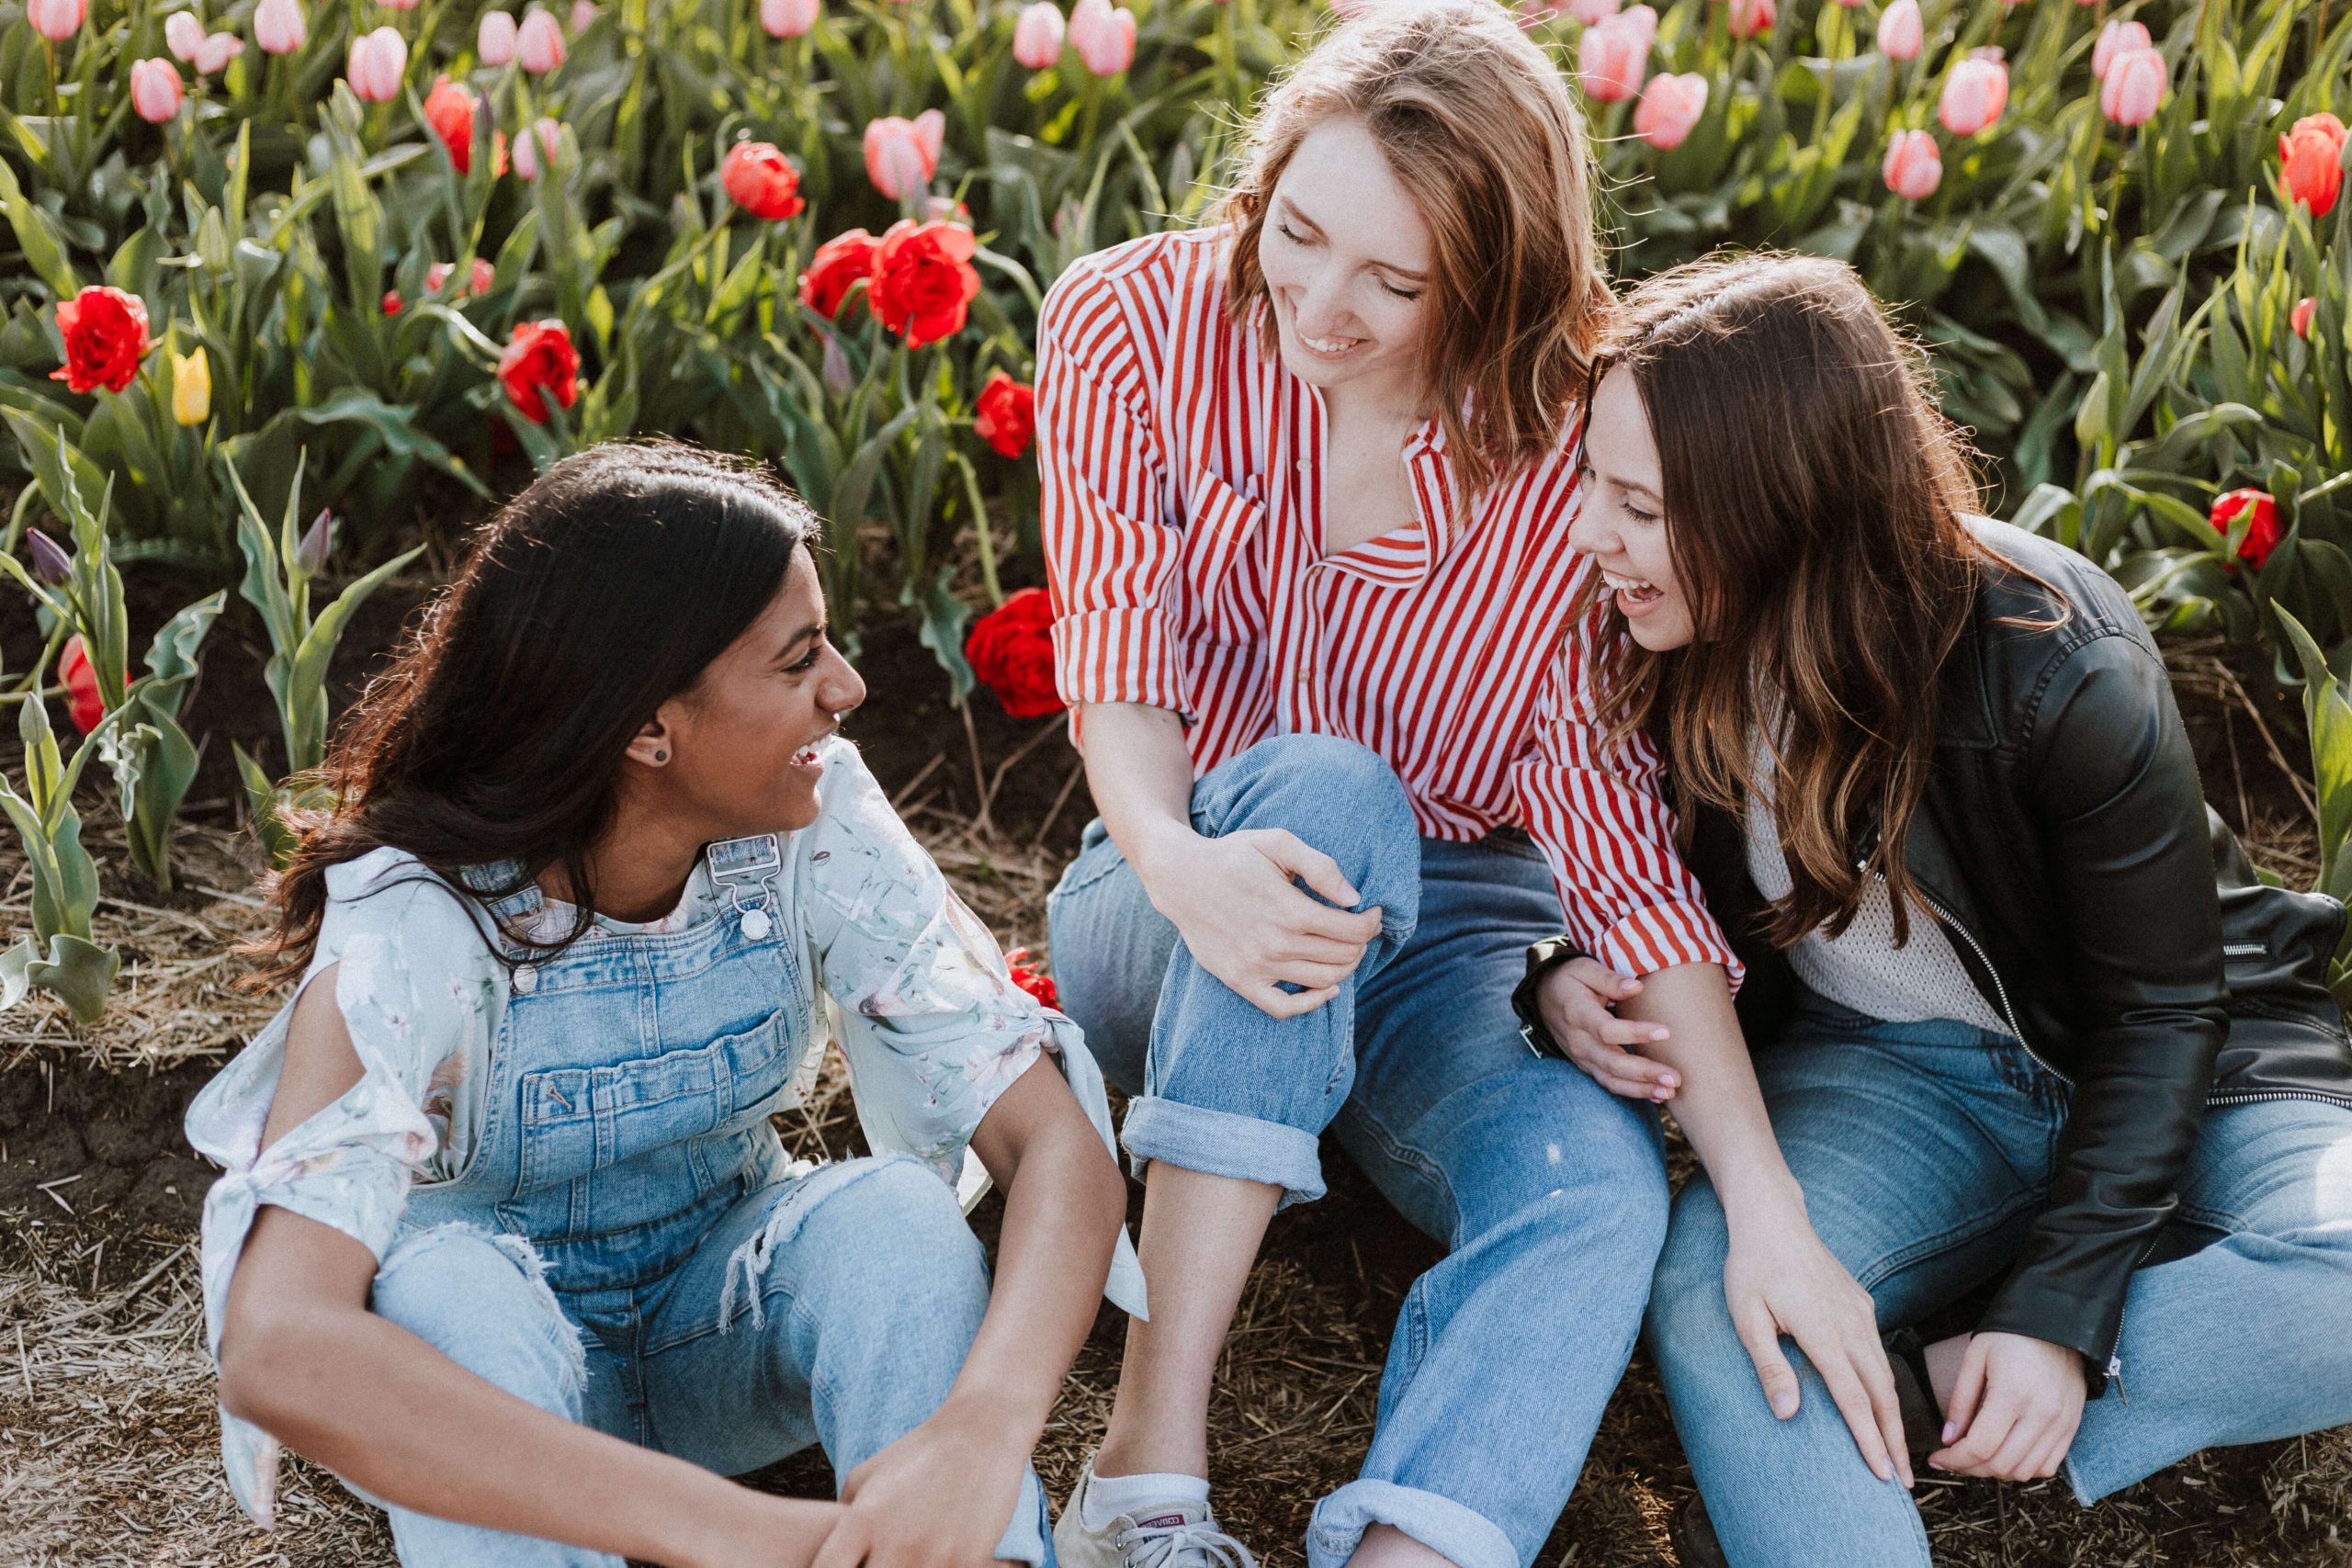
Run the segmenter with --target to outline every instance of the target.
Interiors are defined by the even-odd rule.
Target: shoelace
[[[1124,1568],[1258,1568],[1257,1561],[1248,1548],[1206,1520],[1172,1526],[1138,1526],[1121,1532],[1113,1544],[1121,1552]]]

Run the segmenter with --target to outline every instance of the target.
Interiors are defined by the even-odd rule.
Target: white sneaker
[[[1053,1532],[1054,1550],[1060,1568],[1257,1568],[1257,1559],[1240,1541],[1222,1532],[1206,1504],[1184,1501],[1148,1506],[1116,1517],[1098,1531],[1086,1528],[1081,1503],[1093,1473],[1090,1460]]]

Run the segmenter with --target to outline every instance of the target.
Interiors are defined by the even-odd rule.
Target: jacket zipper
[[[2036,1064],[2071,1087],[2075,1080],[2056,1068],[2034,1048],[2022,1028],[2000,975],[1984,947],[1954,913],[1915,878],[1915,886],[1940,923],[1965,942],[1992,981],[2000,1010],[2020,1046]],[[1883,872],[1871,872],[1872,876],[1883,884],[1885,880]],[[1867,869],[1867,861],[1857,861],[1857,872]]]

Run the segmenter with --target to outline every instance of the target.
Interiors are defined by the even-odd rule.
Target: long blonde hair
[[[1228,308],[1239,321],[1267,295],[1258,248],[1273,188],[1301,141],[1318,124],[1339,115],[1361,119],[1416,201],[1435,242],[1430,296],[1437,311],[1421,362],[1460,481],[1473,493],[1541,458],[1555,446],[1571,406],[1582,389],[1611,297],[1594,230],[1594,165],[1580,113],[1559,69],[1494,0],[1374,0],[1367,9],[1330,31],[1268,94],[1251,122],[1238,178],[1208,215],[1236,231],[1227,279]],[[1263,323],[1271,355],[1274,330],[1270,313]]]

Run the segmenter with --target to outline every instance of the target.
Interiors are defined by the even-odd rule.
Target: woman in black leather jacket
[[[1646,1332],[1720,1546],[1685,1522],[1685,1555],[1749,1566],[1928,1562],[1903,1451],[1952,1473],[2023,1480],[2064,1472],[2086,1505],[2205,1446],[2280,1438],[2352,1421],[2352,1050],[2323,976],[2346,916],[2335,900],[2262,886],[2206,806],[2159,655],[2122,590],[2079,555],[1977,515],[1962,442],[1934,412],[1923,362],[1841,264],[1759,255],[1695,264],[1652,280],[1628,299],[1591,406],[1586,497],[1571,539],[1598,560],[1623,637],[1602,654],[1593,701],[1629,769],[1656,753],[1683,820],[1686,857],[1746,966],[1735,1026],[1721,970],[1614,976],[1564,941],[1537,948],[1520,999],[1532,1043],[1555,1045],[1618,1093],[1674,1100],[1706,1170],[1679,1195]],[[1862,1384],[1768,1312],[1747,1279],[1806,1226],[1850,1276],[1849,1304],[1894,1329],[1996,1283],[1973,1333],[1862,1360]],[[1780,1158],[1753,1146],[1760,1109]]]

